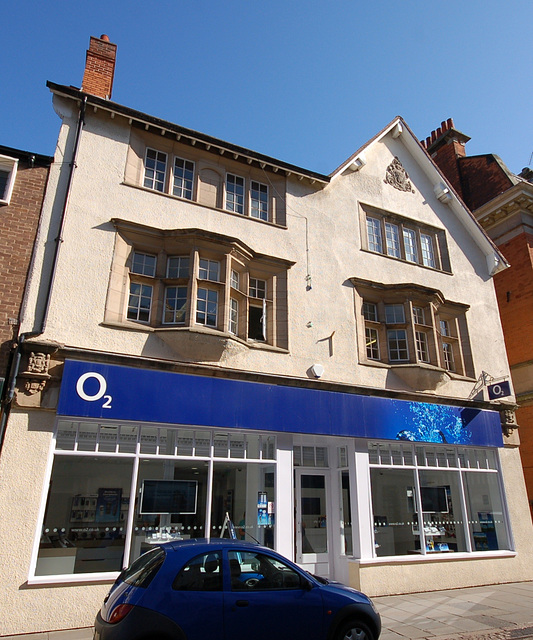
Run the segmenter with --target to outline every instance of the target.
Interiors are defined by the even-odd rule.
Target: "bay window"
[[[356,278],[352,278],[361,312],[357,319],[361,338],[359,350],[360,358],[363,362],[381,362],[391,365],[416,364],[429,365],[463,376],[474,377],[466,314],[468,306],[444,300],[439,291],[408,284],[386,285]]]
[[[105,317],[107,322],[150,327],[153,331],[164,330],[161,336],[163,340],[171,338],[169,331],[173,328],[181,331],[192,328],[229,335],[257,347],[260,343],[286,349],[288,344],[287,324],[283,317],[287,309],[287,271],[292,263],[263,255],[257,256],[247,247],[238,241],[221,235],[187,230],[165,231],[145,228],[132,223],[114,220],[118,232],[114,265],[112,269]]]

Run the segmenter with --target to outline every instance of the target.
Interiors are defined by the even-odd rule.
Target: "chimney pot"
[[[106,34],[102,34],[100,37],[100,39],[106,42],[110,42],[109,38]]]

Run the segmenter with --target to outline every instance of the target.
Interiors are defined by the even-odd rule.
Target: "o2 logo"
[[[107,385],[106,379],[101,374],[94,372],[88,372],[80,376],[76,384],[76,390],[79,397],[88,402],[95,402],[103,399],[102,408],[111,409],[112,395],[106,395]],[[85,384],[87,380],[92,378],[98,382],[98,387],[97,392],[90,396],[85,390]]]

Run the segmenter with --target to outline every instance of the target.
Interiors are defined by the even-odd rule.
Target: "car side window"
[[[222,565],[220,552],[210,552],[196,557],[189,561],[181,570],[173,581],[172,589],[180,591],[222,591]]]
[[[283,562],[275,558],[262,553],[245,551],[229,551],[228,554],[232,591],[270,590],[277,589],[297,589],[302,588],[302,579],[299,573]]]

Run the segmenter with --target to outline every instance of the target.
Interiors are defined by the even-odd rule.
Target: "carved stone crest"
[[[32,373],[47,373],[49,368],[50,360],[50,354],[40,353],[36,353],[32,352],[29,357],[27,369],[26,371]]]
[[[385,181],[388,184],[401,191],[414,193],[409,177],[398,157],[395,157],[393,161],[387,166]]]

